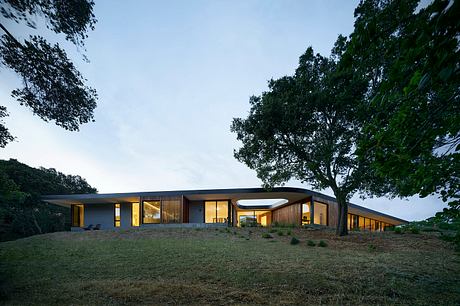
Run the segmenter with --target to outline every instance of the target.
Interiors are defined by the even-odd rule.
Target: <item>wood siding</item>
[[[291,224],[300,225],[301,221],[301,203],[296,203],[294,204],[288,205],[278,209],[272,211],[272,223],[276,222],[284,224]]]

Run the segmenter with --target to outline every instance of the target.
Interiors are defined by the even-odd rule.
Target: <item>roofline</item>
[[[117,193],[95,194],[79,194],[57,195],[45,195],[40,198],[46,202],[49,200],[74,200],[97,199],[124,197],[144,197],[167,196],[181,196],[205,194],[221,194],[258,193],[285,192],[294,193],[299,193],[314,197],[336,202],[336,198],[318,192],[303,188],[295,187],[275,187],[268,189],[257,187],[259,188],[240,188],[218,189],[179,190],[171,191],[161,191],[139,192]],[[363,210],[370,213],[376,214],[399,221],[406,224],[409,221],[399,218],[371,209],[355,204],[348,202],[350,207]],[[261,205],[256,207],[252,206],[241,206],[237,205],[237,207],[247,209],[276,209],[287,204],[275,206],[271,205]]]

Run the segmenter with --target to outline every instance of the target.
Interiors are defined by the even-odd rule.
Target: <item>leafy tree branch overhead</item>
[[[0,0],[0,8],[3,19],[0,23],[2,34],[0,38],[0,59],[3,69],[8,68],[12,70],[22,79],[23,87],[12,90],[12,96],[22,105],[29,107],[33,113],[46,121],[53,121],[59,126],[71,131],[78,131],[81,124],[87,123],[94,120],[94,111],[96,107],[97,95],[96,90],[86,85],[87,81],[75,67],[59,44],[50,44],[42,36],[32,35],[20,42],[6,27],[6,20],[24,24],[33,29],[37,29],[35,18],[41,18],[45,21],[47,28],[58,34],[64,34],[66,39],[79,47],[83,47],[87,32],[94,29],[96,21],[93,11],[94,2],[87,0],[44,0],[38,1],[16,0]],[[9,132],[4,122],[0,120],[0,147],[3,147],[14,138]],[[6,117],[7,113],[5,106],[1,106],[0,118]]]

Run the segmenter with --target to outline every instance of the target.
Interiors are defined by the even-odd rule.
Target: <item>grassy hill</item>
[[[397,235],[391,232],[381,233],[352,233],[349,237],[337,238],[328,230],[291,229],[291,235],[301,240],[298,245],[290,245],[289,229],[280,229],[281,237],[277,231],[269,234],[274,238],[262,238],[269,233],[269,229],[156,229],[84,232],[80,233],[63,232],[35,236],[15,241],[0,243],[0,255],[1,303],[14,305],[35,304],[57,305],[68,304],[167,304],[354,304],[460,305],[460,258],[448,243],[442,241],[433,233]],[[321,240],[326,241],[327,247],[308,246],[308,239],[317,244]]]

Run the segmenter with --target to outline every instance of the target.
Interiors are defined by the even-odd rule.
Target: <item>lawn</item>
[[[347,305],[365,304],[460,305],[460,258],[449,244],[439,239],[435,233],[407,234],[400,235],[390,232],[373,234],[354,232],[344,238],[338,238],[329,230],[292,229],[291,235],[299,238],[300,244],[291,245],[288,229],[282,229],[282,236],[277,232],[271,233],[272,238],[262,238],[269,229],[156,229],[82,232],[78,233],[65,232],[42,235],[0,244],[0,303],[11,305],[38,304],[42,305],[131,304],[327,304]],[[317,244],[321,239],[327,243],[326,247],[308,246],[308,239]]]

